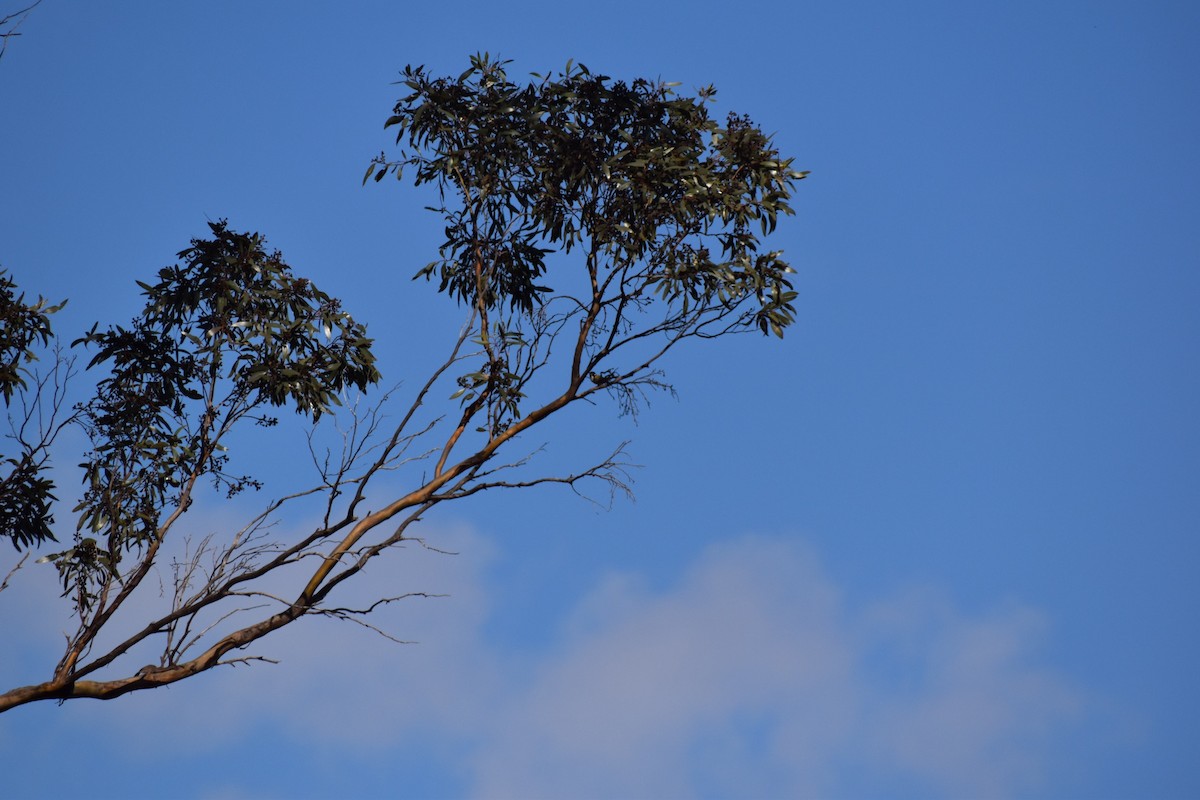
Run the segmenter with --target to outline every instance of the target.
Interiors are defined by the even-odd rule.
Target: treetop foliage
[[[786,276],[791,270],[777,251],[759,252],[758,234],[773,231],[779,216],[793,214],[789,201],[794,183],[808,173],[796,171],[748,117],[730,113],[722,126],[708,116],[715,89],[707,86],[695,98],[678,96],[672,84],[644,80],[618,81],[571,63],[556,79],[534,74],[535,81],[522,86],[508,79],[505,60],[473,55],[470,67],[455,79],[431,76],[424,67],[406,67],[402,82],[411,92],[399,100],[384,127],[394,127],[402,155],[392,161],[382,154],[371,163],[363,180],[413,170],[414,184],[435,183],[444,204],[436,209],[446,220],[440,257],[417,274],[440,279],[439,289],[473,306],[479,300],[488,308],[505,305],[528,314],[548,292],[546,255],[559,250],[569,253],[582,245],[612,271],[637,280],[621,284],[626,293],[653,294],[671,303],[737,305],[748,296],[758,301],[739,321],[779,335],[794,319],[794,292]]]

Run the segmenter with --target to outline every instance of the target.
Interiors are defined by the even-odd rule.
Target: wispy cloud
[[[417,743],[440,750],[470,776],[470,791],[478,797],[543,797],[868,796],[877,793],[984,797],[1005,796],[1036,788],[1054,738],[1069,730],[1082,698],[1065,678],[1038,666],[1036,649],[1047,625],[1032,609],[1007,605],[984,615],[963,613],[951,600],[927,588],[867,602],[837,585],[806,546],[784,538],[742,537],[706,549],[670,587],[652,589],[636,574],[611,574],[584,593],[548,647],[533,649],[485,635],[489,609],[503,601],[503,588],[491,585],[487,565],[499,545],[464,527],[437,533],[437,542],[463,553],[452,559],[414,547],[370,571],[365,591],[447,591],[452,597],[404,603],[380,621],[390,632],[421,644],[402,648],[353,626],[312,621],[259,648],[284,664],[216,672],[192,687],[181,686],[82,710],[77,721],[119,733],[131,746],[176,747],[183,753],[227,746],[266,729],[310,749],[315,759],[398,751]],[[175,732],[169,744],[155,738],[166,727]]]
[[[945,599],[902,597],[856,611],[804,547],[776,539],[743,538],[708,549],[672,590],[647,593],[630,577],[611,579],[582,603],[577,628],[545,659],[531,681],[512,693],[476,760],[476,794],[481,797],[742,796],[845,796],[870,787],[907,785],[952,796],[1004,796],[1036,784],[1047,738],[1071,718],[1080,700],[1066,682],[1029,662],[1042,627],[1035,612],[1014,607],[980,619],[963,618]]]
[[[477,795],[489,797],[754,795],[797,796],[830,785],[834,757],[851,732],[862,700],[855,678],[853,633],[840,627],[839,593],[805,554],[783,542],[745,538],[707,551],[674,589],[656,594],[642,589],[634,576],[614,576],[584,600],[568,634],[555,653],[548,654],[531,681],[508,697],[499,725],[480,749],[476,763]]]

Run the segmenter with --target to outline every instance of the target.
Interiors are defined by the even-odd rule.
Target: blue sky
[[[218,217],[265,234],[295,268],[344,301],[377,339],[385,382],[417,381],[461,320],[455,307],[408,277],[433,257],[440,229],[417,190],[391,182],[360,187],[367,161],[391,141],[382,129],[407,62],[456,75],[476,50],[513,58],[512,74],[555,70],[572,58],[606,74],[718,85],[718,109],[750,113],[810,175],[775,240],[798,269],[798,322],[783,342],[747,337],[683,351],[667,365],[680,399],[658,398],[635,425],[605,405],[582,409],[536,436],[554,464],[579,464],[626,438],[638,463],[636,499],[602,511],[566,492],[542,491],[479,498],[429,516],[422,533],[458,557],[405,549],[365,576],[363,595],[402,588],[450,595],[402,606],[379,622],[414,645],[396,645],[352,626],[298,625],[256,650],[283,663],[230,669],[112,702],[22,707],[0,717],[0,764],[5,796],[240,798],[333,797],[1200,797],[1199,669],[1200,393],[1200,154],[1200,6],[1188,2],[910,3],[455,3],[91,3],[44,0],[0,62],[0,261],[28,291],[71,301],[56,323],[63,338],[137,312],[137,287]],[[0,679],[6,687],[47,678],[66,619],[51,576],[27,567],[0,598]],[[298,482],[295,431],[243,455],[275,495]],[[228,529],[246,508],[208,504],[189,515],[197,534]],[[75,487],[73,444],[65,439],[60,484]]]

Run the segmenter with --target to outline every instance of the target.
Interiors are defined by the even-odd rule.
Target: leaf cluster
[[[22,448],[22,452],[16,457],[4,457],[3,464],[10,469],[0,480],[0,536],[9,539],[18,551],[27,546],[35,546],[45,541],[57,541],[52,529],[54,521],[52,505],[56,498],[54,494],[55,486],[52,480],[42,475],[43,462],[37,451],[31,448]]]
[[[10,405],[15,392],[27,388],[28,364],[37,360],[36,346],[47,346],[53,334],[49,316],[65,306],[65,302],[53,305],[41,297],[32,302],[27,302],[23,293],[19,294],[15,283],[4,270],[0,270],[0,393],[6,406]]]
[[[417,275],[439,279],[439,290],[480,309],[506,306],[527,316],[549,291],[546,255],[583,248],[592,260],[636,279],[621,281],[619,289],[631,298],[650,291],[686,312],[697,306],[735,308],[751,297],[757,301],[740,323],[779,335],[794,320],[794,292],[786,276],[790,269],[777,252],[759,252],[759,236],[774,230],[778,216],[793,213],[789,200],[794,183],[803,177],[747,117],[729,114],[723,126],[708,116],[714,89],[705,87],[696,97],[678,97],[672,85],[644,80],[618,81],[571,63],[556,78],[534,75],[535,81],[521,86],[507,78],[506,62],[484,54],[472,57],[470,67],[456,78],[430,76],[424,67],[406,67],[402,82],[410,92],[399,100],[384,127],[395,128],[401,157],[390,161],[383,153],[370,164],[364,180],[412,171],[415,184],[433,183],[438,188],[445,225],[439,260],[426,265]]]
[[[16,455],[3,456],[3,465],[9,469],[0,479],[0,536],[9,539],[17,549],[55,540],[51,527],[54,520],[51,508],[54,499],[54,483],[41,474],[46,458],[39,445],[13,435],[19,451]],[[7,408],[11,406],[15,396],[29,389],[30,363],[37,361],[37,349],[48,346],[53,336],[50,316],[60,310],[66,303],[52,304],[42,298],[29,302],[8,274],[0,269],[0,393]]]
[[[157,284],[139,283],[147,299],[144,312],[127,326],[96,327],[75,342],[97,349],[88,368],[107,364],[111,373],[99,382],[94,398],[79,409],[93,446],[83,464],[85,492],[79,506],[75,548],[50,557],[59,567],[65,589],[85,608],[94,598],[94,587],[111,580],[125,550],[158,542],[164,509],[186,509],[194,480],[207,475],[230,495],[261,484],[256,478],[227,474],[228,455],[221,440],[236,422],[249,416],[265,426],[275,423],[259,409],[288,405],[315,418],[341,402],[337,395],[348,387],[363,390],[380,379],[365,328],[309,280],[294,276],[278,251],[270,252],[260,234],[234,232],[224,220],[210,224],[212,238],[195,240],[178,255],[180,263],[160,269]]]

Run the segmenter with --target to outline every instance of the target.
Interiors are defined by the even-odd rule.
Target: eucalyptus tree
[[[464,319],[460,334],[406,401],[390,393],[363,414],[338,407],[348,392],[364,392],[380,381],[367,331],[337,301],[294,273],[262,237],[213,222],[209,237],[197,239],[152,283],[143,283],[145,310],[127,326],[94,327],[74,344],[93,354],[88,368],[107,370],[94,395],[29,442],[35,481],[53,433],[66,424],[82,426],[90,438],[72,542],[40,559],[54,566],[77,621],[60,661],[38,682],[0,694],[0,711],[37,700],[106,699],[179,681],[217,666],[261,658],[246,648],[304,617],[323,616],[362,622],[390,596],[358,609],[336,605],[334,590],[415,535],[414,524],[435,507],[490,490],[597,481],[611,490],[628,490],[623,447],[569,474],[545,474],[518,442],[554,414],[609,396],[622,413],[634,413],[650,391],[670,390],[661,366],[677,347],[747,331],[781,336],[794,319],[794,291],[782,253],[764,246],[803,176],[748,116],[712,117],[713,87],[683,97],[662,81],[618,81],[571,63],[561,72],[514,83],[504,61],[478,54],[458,77],[434,76],[421,66],[403,70],[403,93],[384,126],[395,133],[395,149],[371,160],[363,183],[392,177],[434,187],[444,236],[436,257],[415,274],[457,305]],[[243,527],[207,538],[164,566],[163,555],[202,483],[232,494],[260,486],[260,478],[235,472],[236,431],[247,425],[272,426],[282,406],[313,418],[342,418],[342,451],[313,459],[320,472],[313,484],[269,503]],[[56,382],[22,380],[32,346],[49,342],[49,305],[27,303],[3,292],[5,363],[17,371],[0,372],[5,401],[24,392],[59,399]],[[24,491],[29,503],[3,503],[3,533],[18,549],[51,541],[50,486],[44,482]],[[130,618],[156,564],[171,571],[170,607],[145,619]],[[282,537],[270,527],[290,502],[320,500],[320,523]],[[441,403],[446,412],[431,417],[423,410]],[[158,660],[136,669],[147,651]]]

